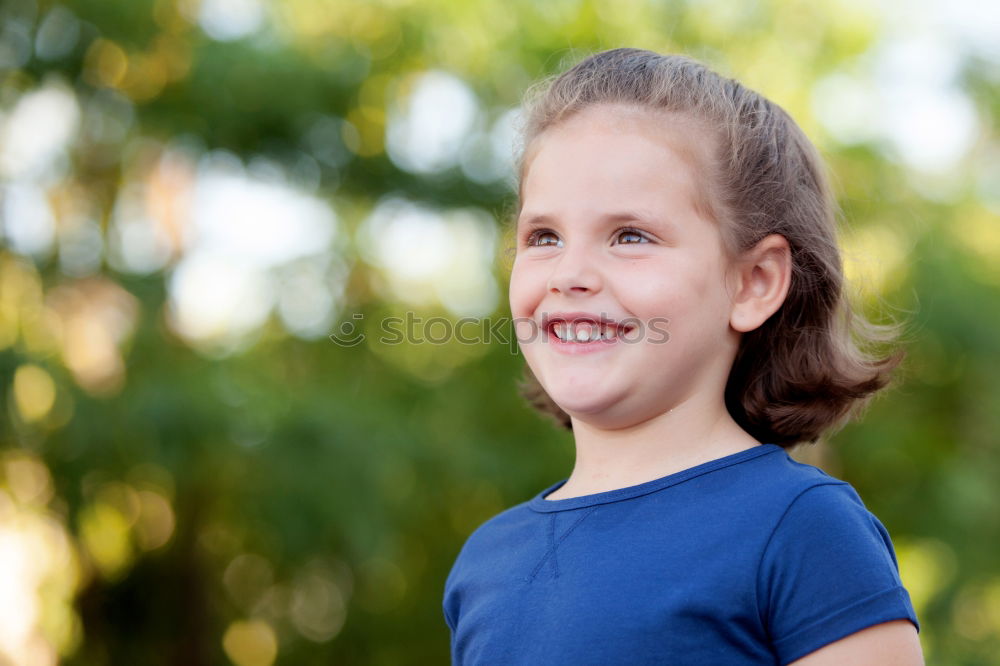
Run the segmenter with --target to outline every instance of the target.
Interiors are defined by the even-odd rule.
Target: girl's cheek
[[[538,301],[538,297],[534,292],[538,292],[538,288],[532,288],[532,281],[530,275],[526,275],[524,271],[515,267],[511,274],[509,285],[509,298],[511,308],[515,315],[519,315],[531,314],[527,312],[531,307],[531,301]]]
[[[510,277],[510,286],[512,290],[516,288],[521,291],[535,289],[539,288],[539,285],[544,288],[544,277],[542,271],[538,270],[538,267],[533,267],[527,264],[521,264],[515,263],[512,269]]]
[[[514,330],[517,341],[520,345],[525,345],[539,339],[540,332],[534,321],[523,316],[515,318],[514,325]]]

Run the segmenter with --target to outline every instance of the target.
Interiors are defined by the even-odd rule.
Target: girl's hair
[[[523,182],[533,142],[543,133],[592,105],[613,104],[656,112],[665,122],[697,127],[708,142],[700,167],[706,176],[697,204],[720,229],[725,252],[732,259],[772,232],[786,237],[791,250],[792,272],[789,290],[782,306],[757,329],[743,333],[725,391],[725,405],[736,422],[759,441],[790,447],[801,442],[815,442],[825,431],[838,429],[860,414],[875,393],[886,386],[905,353],[901,348],[884,358],[861,349],[870,343],[895,341],[901,324],[876,324],[855,312],[846,294],[835,221],[838,212],[822,159],[805,134],[781,107],[734,80],[721,76],[690,57],[630,48],[619,48],[593,54],[563,73],[538,82],[526,91],[519,128],[521,141],[515,164],[518,191],[516,213],[507,224],[515,224],[523,203]],[[571,430],[570,417],[548,396],[526,364],[519,392],[534,407]]]

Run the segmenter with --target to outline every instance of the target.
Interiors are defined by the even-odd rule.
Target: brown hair
[[[629,48],[616,48],[591,55],[563,73],[542,80],[526,91],[519,130],[521,141],[515,164],[517,176],[517,210],[508,224],[515,225],[522,208],[523,180],[533,144],[542,133],[591,105],[612,104],[654,111],[666,117],[692,122],[713,140],[700,163],[707,176],[698,204],[719,227],[725,251],[732,259],[772,232],[786,237],[791,250],[792,272],[789,290],[781,307],[757,329],[743,333],[725,391],[726,406],[735,421],[759,441],[790,447],[801,442],[815,442],[825,431],[838,429],[861,413],[875,393],[886,386],[905,353],[901,348],[885,357],[864,350],[871,343],[895,341],[902,324],[875,324],[853,309],[846,292],[835,221],[839,213],[819,152],[789,115],[775,103],[689,57]],[[570,417],[548,396],[526,364],[519,392],[532,406],[571,430]]]

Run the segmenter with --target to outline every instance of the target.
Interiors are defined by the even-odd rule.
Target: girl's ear
[[[733,329],[740,332],[749,332],[761,326],[783,303],[790,285],[792,265],[790,248],[787,239],[779,234],[769,234],[734,262],[731,275],[734,284],[730,322]]]

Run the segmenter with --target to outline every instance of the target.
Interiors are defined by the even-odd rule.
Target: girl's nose
[[[591,259],[582,252],[565,251],[563,255],[559,260],[548,281],[547,289],[551,294],[560,293],[567,295],[572,295],[598,292],[602,285],[602,279],[599,271]]]

